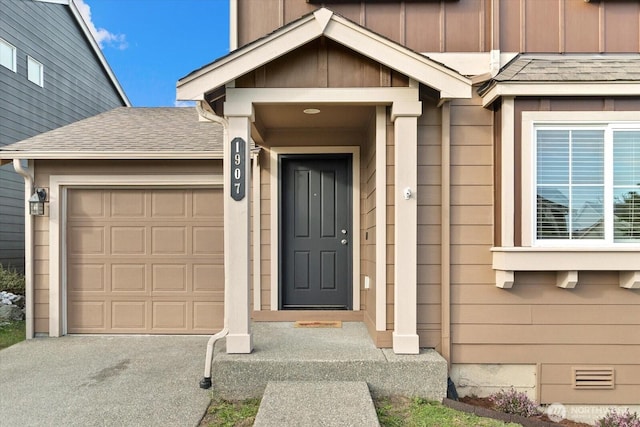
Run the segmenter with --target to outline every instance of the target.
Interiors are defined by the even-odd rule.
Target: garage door
[[[192,334],[210,333],[223,328],[223,202],[222,189],[69,189],[67,200],[67,333],[109,333]]]

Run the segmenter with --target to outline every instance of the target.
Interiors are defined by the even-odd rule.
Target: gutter
[[[212,384],[211,378],[212,362],[215,343],[220,339],[227,336],[229,332],[228,323],[228,314],[230,310],[229,286],[227,278],[225,279],[224,288],[224,303],[223,307],[224,313],[222,330],[210,337],[207,344],[206,350],[204,376],[199,384],[200,388],[207,389],[211,388]],[[199,116],[206,120],[218,123],[223,126],[223,144],[228,144],[228,122],[227,120],[208,111],[203,108],[204,101],[197,101],[196,106]],[[225,263],[228,255],[225,250]]]
[[[29,199],[34,187],[34,179],[33,170],[25,169],[19,159],[13,159],[14,171],[24,178],[25,185],[24,189],[25,193],[24,219],[25,223],[25,295],[26,339],[32,339],[34,336],[34,282],[33,256],[33,218],[29,212]]]

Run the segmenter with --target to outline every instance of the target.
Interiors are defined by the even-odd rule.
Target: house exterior
[[[183,77],[177,84],[178,98],[199,103],[191,121],[199,130],[183,127],[187,140],[205,138],[189,150],[178,134],[158,133],[143,137],[156,127],[124,108],[120,129],[143,129],[131,135],[109,132],[96,145],[83,138],[77,127],[97,128],[101,116],[40,136],[0,150],[2,158],[30,159],[37,185],[50,187],[49,215],[34,217],[34,246],[35,332],[57,336],[69,333],[193,333],[224,328],[228,353],[252,352],[251,321],[336,320],[364,322],[375,345],[414,355],[424,347],[434,348],[449,362],[451,376],[463,393],[484,394],[514,385],[544,403],[638,407],[640,392],[640,218],[636,204],[640,181],[640,4],[625,1],[541,0],[373,1],[231,0],[231,53]],[[224,271],[226,316],[222,314],[221,264]],[[218,294],[197,300],[207,289]],[[204,257],[191,263],[190,254]]]
[[[12,143],[118,106],[130,105],[128,100],[85,23],[73,1],[0,0],[0,85],[0,147]],[[0,167],[0,264],[24,271],[24,181],[13,169],[12,165]]]

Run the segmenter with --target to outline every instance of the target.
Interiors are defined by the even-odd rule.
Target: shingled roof
[[[130,158],[150,158],[169,155],[174,158],[223,158],[223,127],[216,123],[199,121],[196,108],[145,108],[119,107],[112,110],[0,148],[0,158],[84,158],[99,157]]]
[[[517,57],[504,67],[493,80],[499,82],[583,82],[587,81],[600,82],[629,81],[640,81],[640,54],[615,55],[535,55],[525,54]]]

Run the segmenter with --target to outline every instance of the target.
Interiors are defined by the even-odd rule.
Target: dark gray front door
[[[324,156],[284,156],[281,161],[281,252],[280,256],[281,286],[281,309],[351,309],[352,257],[352,239],[351,220],[352,216],[351,185],[351,156]]]

